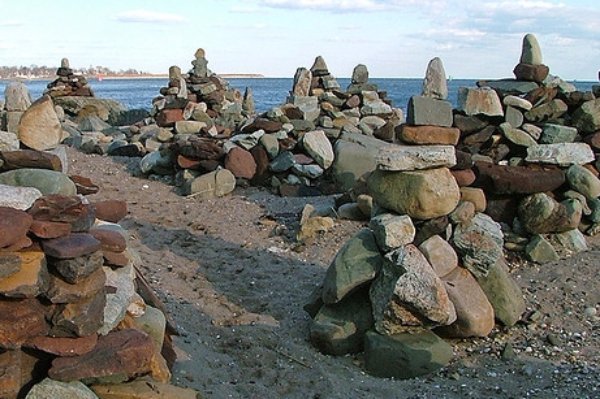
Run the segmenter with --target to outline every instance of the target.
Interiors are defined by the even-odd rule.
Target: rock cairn
[[[136,257],[127,244],[128,233],[117,224],[128,213],[124,201],[91,201],[84,195],[95,194],[99,189],[87,178],[66,175],[66,157],[49,152],[32,150],[1,150],[0,155],[0,325],[0,397],[8,399],[25,397],[29,398],[66,397],[91,398],[108,397],[109,392],[134,392],[144,385],[154,387],[154,397],[169,398],[195,398],[197,393],[169,385],[170,369],[175,359],[170,337],[166,332],[168,323],[160,302],[151,292],[136,267]]]
[[[460,88],[457,108],[453,125],[462,132],[457,148],[464,165],[454,173],[464,186],[472,185],[485,190],[487,203],[486,213],[503,226],[506,240],[505,248],[514,251],[524,251],[527,258],[541,264],[587,249],[584,233],[593,235],[600,231],[596,209],[600,192],[596,155],[600,147],[597,141],[600,136],[600,102],[592,92],[580,92],[572,85],[549,73],[549,68],[542,63],[541,49],[534,35],[529,34],[524,37],[520,61],[514,69],[515,78],[496,81],[480,81],[477,88]]]
[[[519,251],[532,261],[543,263],[586,249],[585,234],[596,234],[599,229],[596,208],[600,194],[600,181],[595,153],[600,148],[595,141],[600,133],[600,104],[592,92],[579,92],[571,85],[549,74],[549,68],[542,64],[541,52],[534,35],[524,37],[522,58],[514,71],[516,79],[479,82],[477,88],[460,88],[457,109],[453,111],[447,101],[446,77],[441,60],[433,59],[428,66],[421,96],[413,96],[408,103],[407,122],[396,127],[396,143],[381,147],[374,157],[376,166],[367,179],[369,196],[359,196],[358,203],[339,207],[338,214],[359,218],[371,214],[370,225],[346,242],[331,264],[322,283],[305,307],[311,318],[310,341],[324,353],[339,355],[364,351],[366,371],[377,376],[407,378],[425,374],[445,365],[452,358],[452,348],[439,337],[460,338],[487,336],[493,330],[495,320],[506,326],[513,326],[522,316],[526,306],[520,289],[510,276],[504,251]],[[306,226],[326,218],[308,213],[303,217]]]
[[[368,178],[368,188],[374,204],[369,225],[345,243],[327,270],[323,283],[314,293],[311,301],[305,308],[311,316],[310,341],[323,353],[339,355],[364,351],[366,368],[369,373],[383,377],[410,378],[431,372],[447,364],[452,359],[452,347],[439,337],[457,338],[486,337],[492,330],[496,320],[507,326],[515,325],[526,308],[520,289],[510,277],[503,253],[504,238],[501,226],[484,213],[486,207],[484,191],[478,188],[460,187],[451,170],[458,162],[455,148],[460,132],[452,126],[452,108],[445,99],[447,94],[445,74],[440,59],[433,59],[428,67],[422,95],[412,97],[409,102],[406,124],[399,126],[397,132],[405,143],[391,144],[380,150],[376,158],[377,169]]]
[[[61,64],[56,73],[57,77],[56,79],[47,85],[47,89],[44,93],[54,98],[57,97],[71,96],[90,97],[94,97],[94,94],[85,77],[74,73],[73,69],[70,68],[69,60],[66,58],[62,58]]]
[[[296,72],[292,89],[286,103],[257,116],[251,115],[254,108],[251,91],[247,90],[243,97],[233,92],[233,100],[229,99],[227,93],[219,90],[219,79],[207,70],[203,52],[199,51],[193,64],[194,68],[186,78],[181,77],[177,68],[172,68],[169,87],[161,90],[164,97],[155,100],[156,125],[138,127],[140,136],[145,140],[145,148],[152,151],[141,160],[141,168],[144,173],[171,174],[176,173],[176,183],[182,186],[184,193],[206,197],[223,195],[234,189],[237,180],[242,179],[257,184],[273,186],[281,195],[312,195],[329,189],[322,185],[326,171],[335,171],[348,180],[347,165],[355,167],[349,156],[336,167],[335,142],[345,135],[344,140],[352,142],[374,141],[381,145],[385,142],[372,136],[393,140],[394,127],[402,121],[402,110],[392,108],[388,103],[383,92],[378,92],[376,86],[368,83],[368,72],[363,64],[356,68],[348,93],[341,91],[339,84],[329,71],[323,57],[317,57],[311,69],[299,68]],[[225,97],[225,103],[212,101]],[[176,102],[180,106],[167,106]]]

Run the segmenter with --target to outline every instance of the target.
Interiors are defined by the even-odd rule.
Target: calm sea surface
[[[159,94],[159,89],[167,84],[167,79],[117,79],[99,81],[91,80],[90,84],[97,97],[117,100],[131,109],[136,108],[149,109],[153,98]],[[237,79],[233,78],[228,80],[231,86],[242,91],[247,87],[251,87],[253,91],[257,110],[262,112],[283,103],[292,87],[293,78],[269,78]],[[406,111],[406,106],[410,97],[421,93],[422,85],[422,79],[387,79],[373,78],[368,81],[378,85],[380,90],[387,91],[388,97],[393,101],[393,105]],[[476,80],[460,79],[455,79],[448,82],[449,94],[449,100],[456,106],[457,91],[459,87],[475,86]],[[49,81],[25,81],[29,89],[33,99],[40,98]],[[579,90],[589,91],[596,82],[574,82]],[[350,78],[337,78],[343,90],[350,84]],[[5,81],[0,81],[0,98],[4,96]]]

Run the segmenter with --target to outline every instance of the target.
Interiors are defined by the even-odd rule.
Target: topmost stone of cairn
[[[70,67],[69,61],[68,58],[62,58],[61,61],[60,67],[62,68],[69,69]]]
[[[298,68],[295,74],[292,92],[292,95],[297,96],[310,96],[310,91],[312,79],[312,75],[311,71],[305,68],[301,67],[302,68]]]
[[[323,57],[319,55],[319,56],[316,57],[312,67],[310,69],[311,72],[314,77],[324,76],[329,75],[329,73],[327,65]]]
[[[520,61],[520,63],[524,64],[537,65],[542,65],[543,63],[541,49],[538,42],[536,37],[532,34],[528,34],[523,37],[522,51]]]
[[[354,68],[352,76],[352,81],[351,79],[352,84],[363,84],[367,83],[369,77],[369,73],[367,68],[365,64],[359,64]]]
[[[430,97],[442,100],[446,100],[448,96],[448,90],[446,78],[446,75],[442,61],[439,57],[434,57],[429,63],[426,72],[425,78],[423,82],[422,96]]]
[[[193,69],[191,72],[195,77],[201,78],[205,78],[209,76],[210,72],[207,66],[208,62],[205,57],[205,53],[204,49],[200,48],[195,52],[195,60],[192,61]]]

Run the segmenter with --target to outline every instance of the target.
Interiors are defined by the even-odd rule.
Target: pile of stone
[[[33,150],[1,151],[0,156],[0,329],[0,397],[8,399],[26,397],[30,399],[54,397],[103,398],[125,397],[144,386],[153,387],[154,392],[145,398],[196,398],[196,392],[169,386],[174,355],[164,312],[150,305],[163,306],[146,290],[136,290],[136,286],[147,287],[136,266],[136,256],[127,245],[128,233],[117,224],[128,212],[124,201],[89,201],[85,195],[97,193],[98,187],[86,178],[66,175],[66,158],[53,153]]]
[[[460,187],[450,168],[457,167],[458,160],[454,145],[458,139],[458,132],[452,128],[452,112],[450,104],[445,101],[446,81],[440,61],[434,58],[429,66],[422,95],[410,98],[406,124],[398,128],[398,134],[411,144],[390,144],[380,150],[376,158],[377,169],[368,178],[368,187],[374,203],[369,226],[360,231],[346,243],[338,253],[327,271],[323,282],[305,308],[311,316],[310,340],[318,349],[327,354],[340,355],[364,351],[366,371],[376,376],[402,378],[409,378],[429,373],[447,364],[452,358],[452,347],[439,336],[454,338],[485,337],[493,330],[496,320],[507,326],[514,326],[526,309],[521,290],[510,276],[503,252],[504,239],[501,226],[483,212],[486,208],[485,195],[482,189]]]
[[[502,224],[506,237],[506,249],[524,252],[529,259],[540,263],[552,261],[587,248],[584,233],[592,235],[600,231],[599,205],[600,185],[595,153],[600,150],[600,100],[591,92],[579,92],[573,85],[549,74],[549,68],[542,63],[541,51],[535,36],[529,34],[524,37],[521,59],[514,72],[516,78],[496,81],[480,81],[477,88],[461,88],[453,124],[461,133],[457,147],[462,166],[454,174],[462,185],[473,185],[484,189],[487,197],[486,213]]]
[[[317,57],[311,69],[299,68],[296,72],[292,90],[285,104],[253,117],[249,90],[241,101],[241,119],[237,118],[240,102],[239,96],[225,105],[210,103],[210,98],[221,91],[209,91],[219,87],[217,77],[206,78],[204,54],[199,51],[194,67],[185,79],[181,77],[173,67],[169,87],[161,90],[166,97],[156,99],[154,112],[158,125],[144,126],[138,131],[146,150],[154,151],[142,158],[141,168],[144,173],[169,174],[176,173],[176,183],[184,188],[183,193],[206,197],[223,195],[234,188],[236,179],[274,187],[283,195],[309,195],[330,190],[322,178],[329,169],[342,180],[355,179],[346,169],[355,167],[351,152],[339,150],[349,155],[336,163],[335,142],[341,140],[354,144],[371,140],[382,146],[385,142],[375,137],[393,140],[394,127],[402,121],[402,111],[390,106],[384,92],[378,92],[375,85],[368,83],[368,71],[364,65],[356,66],[348,92],[343,92],[322,57]],[[227,111],[235,106],[235,118]],[[179,107],[166,104],[179,103]]]
[[[44,94],[47,94],[53,98],[67,96],[94,97],[94,94],[85,77],[74,73],[73,69],[70,68],[69,60],[66,58],[62,58],[61,64],[56,73],[57,77],[56,79],[48,84]]]

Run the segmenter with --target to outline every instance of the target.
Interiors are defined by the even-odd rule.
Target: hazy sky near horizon
[[[600,67],[600,5],[598,0],[527,0],[513,1],[463,0],[113,0],[91,1],[59,0],[0,0],[0,65],[59,65],[61,57],[68,57],[73,67],[101,65],[116,69],[132,68],[155,73],[166,73],[170,65],[178,65],[186,72],[198,46],[205,49],[210,69],[219,73],[258,73],[274,77],[292,77],[298,66],[310,67],[316,55],[324,56],[332,74],[339,77],[348,77],[357,63],[365,63],[373,77],[422,77],[429,59],[438,56],[443,60],[447,74],[459,78],[493,78],[512,77],[512,70],[519,60],[523,34],[535,33],[541,46],[545,63],[552,73],[567,79],[597,80]]]

